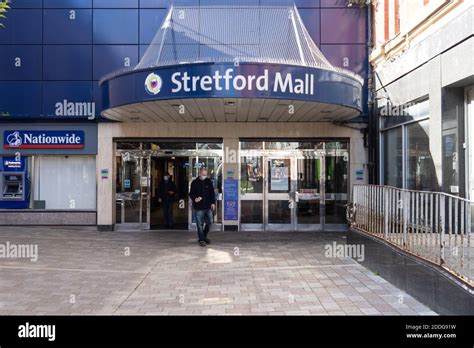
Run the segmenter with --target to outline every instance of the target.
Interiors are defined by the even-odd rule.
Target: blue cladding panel
[[[138,8],[138,6],[139,0],[94,0],[94,5],[93,3],[94,8]]]
[[[5,28],[0,28],[0,44],[42,44],[42,10],[38,9],[11,9],[6,14],[7,18],[2,20],[2,22],[5,26]]]
[[[94,10],[94,18],[93,22],[94,32],[94,44],[138,44],[138,10],[126,9],[119,10],[115,9],[108,10],[102,9]]]
[[[12,7],[17,8],[42,8],[42,0],[15,0],[14,2],[14,6],[10,6]]]
[[[76,9],[72,10],[68,9],[50,9],[48,10],[44,10],[44,44],[92,44],[92,9]]]
[[[15,116],[36,116],[41,114],[42,96],[42,82],[36,81],[27,82],[17,81],[0,81],[0,95],[2,96],[0,99],[0,116],[3,120],[5,118],[4,114],[9,114]]]
[[[43,62],[44,80],[92,80],[92,46],[88,45],[45,45],[44,47]]]
[[[93,58],[93,76],[94,80],[98,80],[105,76],[105,75],[121,69],[127,68],[126,64],[128,58],[131,67],[135,66],[138,62],[138,47],[135,45],[127,45],[123,46],[119,45],[98,45],[94,47]]]
[[[95,103],[96,111],[96,115],[99,115],[102,110],[102,91],[98,84],[99,83],[93,83],[93,102]]]
[[[332,7],[347,8],[347,1],[345,0],[320,0],[321,4],[321,7]]]
[[[321,9],[321,44],[333,43],[344,44],[365,43],[367,34],[366,31],[367,27],[366,22],[366,11],[358,8],[330,8],[326,9]]]
[[[320,9],[301,9],[299,10],[301,18],[309,33],[314,42],[319,45],[320,41]]]
[[[42,47],[39,45],[6,45],[2,47],[2,53],[0,56],[0,80],[42,80]]]
[[[92,86],[93,82],[87,81],[52,81],[50,82],[44,82],[43,101],[44,99],[43,114],[46,116],[55,116],[56,107],[56,103],[62,103],[65,99],[68,102],[92,102]]]
[[[140,8],[167,8],[169,5],[170,1],[168,0],[140,0]]]
[[[92,0],[44,0],[44,8],[92,8]]]
[[[152,40],[160,27],[167,13],[167,9],[145,9],[140,11],[140,44],[149,44]]]
[[[295,0],[296,5],[300,7],[320,7],[320,0]]]
[[[367,75],[367,66],[366,62],[367,52],[367,47],[364,45],[322,45],[321,50],[327,59],[335,66],[350,70],[360,75],[365,78]]]

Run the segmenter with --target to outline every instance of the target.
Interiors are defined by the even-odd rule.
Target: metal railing
[[[361,230],[379,238],[403,250],[444,268],[470,285],[474,284],[473,270],[474,258],[474,202],[445,193],[437,192],[406,190],[388,186],[368,185],[354,185],[352,203],[349,207],[348,218],[352,227]]]

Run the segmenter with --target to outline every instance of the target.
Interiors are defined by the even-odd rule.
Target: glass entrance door
[[[294,230],[294,225],[295,189],[292,177],[294,169],[294,158],[290,157],[271,157],[266,159],[266,171],[267,177],[265,195],[265,208],[266,212],[265,217],[265,230]]]
[[[314,231],[321,230],[324,223],[324,216],[322,212],[324,205],[324,156],[317,156],[307,157],[296,155],[293,156],[266,157],[266,170],[267,178],[265,188],[265,230],[279,230]]]
[[[241,142],[240,165],[240,230],[294,231],[317,231],[346,229],[345,212],[348,197],[349,181],[348,175],[349,165],[349,141],[326,141],[290,142],[282,141],[256,142],[252,140]]]
[[[264,225],[263,210],[264,204],[264,157],[260,155],[241,156],[240,173],[240,225],[242,230],[264,230]]]
[[[296,164],[297,174],[295,198],[296,230],[307,230],[312,231],[321,230],[324,223],[324,191],[325,187],[323,178],[325,177],[324,157],[300,157],[296,158]]]
[[[120,156],[116,157],[117,161],[116,192],[116,224],[121,229],[136,230],[150,229],[150,218],[149,214],[150,210],[150,156],[145,156],[138,152],[126,152],[120,152]]]

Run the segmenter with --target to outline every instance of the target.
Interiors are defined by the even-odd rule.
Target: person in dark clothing
[[[165,173],[159,185],[158,192],[158,202],[162,203],[163,209],[164,219],[166,227],[171,228],[173,227],[173,211],[174,197],[177,191],[176,186],[171,177],[170,173]]]
[[[206,168],[201,168],[198,178],[194,179],[191,185],[189,196],[191,197],[196,216],[196,221],[199,245],[203,247],[210,243],[208,236],[213,220],[213,210],[215,210],[215,193],[212,181],[207,177],[208,173]]]

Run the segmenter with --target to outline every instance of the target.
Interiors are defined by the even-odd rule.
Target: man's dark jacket
[[[162,199],[163,204],[168,204],[173,202],[174,201],[174,197],[177,191],[177,188],[174,182],[170,179],[166,181],[163,178],[161,181],[158,188],[158,197]],[[170,191],[174,192],[171,196],[168,192]]]
[[[210,209],[212,204],[215,204],[215,193],[214,188],[212,182],[209,178],[202,180],[198,177],[191,183],[191,187],[189,195],[192,200],[194,209],[199,210]],[[202,200],[198,202],[195,202],[195,198],[202,197]]]

